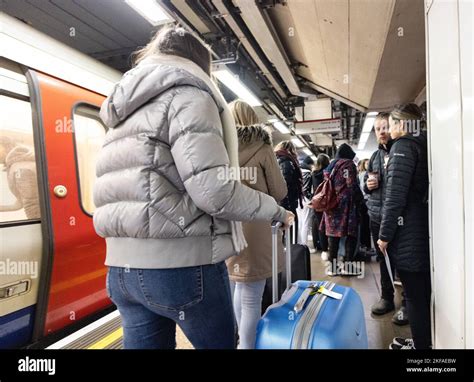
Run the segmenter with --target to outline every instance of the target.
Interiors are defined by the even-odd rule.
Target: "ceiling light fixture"
[[[374,123],[376,118],[377,112],[372,112],[367,114],[364,122],[361,135],[359,141],[358,146],[358,150],[363,150],[365,147],[367,141],[373,128]]]
[[[305,147],[304,143],[298,138],[292,138],[291,141],[293,143],[296,148],[300,148]]]
[[[277,121],[273,123],[273,125],[280,133],[285,134],[290,134],[290,130],[286,124],[284,122],[280,121]]]
[[[220,66],[211,73],[230,90],[242,100],[249,104],[250,106],[254,107],[263,105],[260,101],[233,73],[224,66]]]
[[[154,0],[125,0],[126,3],[144,18],[151,24],[154,26],[167,23],[174,21],[172,17]]]

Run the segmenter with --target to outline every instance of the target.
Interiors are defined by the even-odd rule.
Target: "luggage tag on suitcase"
[[[331,298],[339,300],[342,299],[343,295],[339,293],[329,290],[322,286],[318,288],[318,290],[314,293],[320,293]]]
[[[331,298],[339,300],[342,299],[342,294],[329,290],[322,286],[318,287],[317,288],[317,284],[311,284],[304,290],[300,297],[297,301],[294,307],[294,311],[297,313],[301,312],[310,296],[312,296],[318,293],[322,294]]]

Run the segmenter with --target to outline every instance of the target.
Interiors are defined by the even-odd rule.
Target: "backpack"
[[[319,185],[311,202],[313,209],[318,212],[323,212],[328,211],[336,207],[338,203],[337,196],[332,183],[332,177],[334,172],[334,168],[330,175],[324,179],[322,183]]]

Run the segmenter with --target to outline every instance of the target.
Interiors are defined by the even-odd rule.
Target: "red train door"
[[[37,93],[39,116],[44,142],[44,151],[46,159],[47,199],[50,211],[50,239],[52,250],[52,257],[49,263],[49,285],[48,298],[43,300],[45,304],[43,335],[47,335],[74,323],[78,320],[102,309],[110,304],[105,288],[105,241],[96,235],[93,227],[92,216],[94,208],[92,197],[92,188],[95,178],[95,160],[105,134],[105,128],[98,118],[98,109],[105,97],[93,92],[42,73],[30,71]]]

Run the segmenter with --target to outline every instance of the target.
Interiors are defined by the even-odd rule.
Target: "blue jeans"
[[[234,332],[234,319],[228,275],[225,262],[217,264],[173,269],[129,269],[118,267],[109,267],[107,275],[107,291],[110,298],[116,305],[121,315],[124,334],[124,349],[175,349],[176,324],[178,324],[186,336],[196,349],[235,349]]]
[[[266,281],[265,279],[260,281],[252,282],[235,282],[235,286],[233,286],[233,293],[234,309],[238,326],[239,340],[239,349],[254,349],[256,340],[256,330],[258,322],[261,317],[261,310],[262,298]]]

